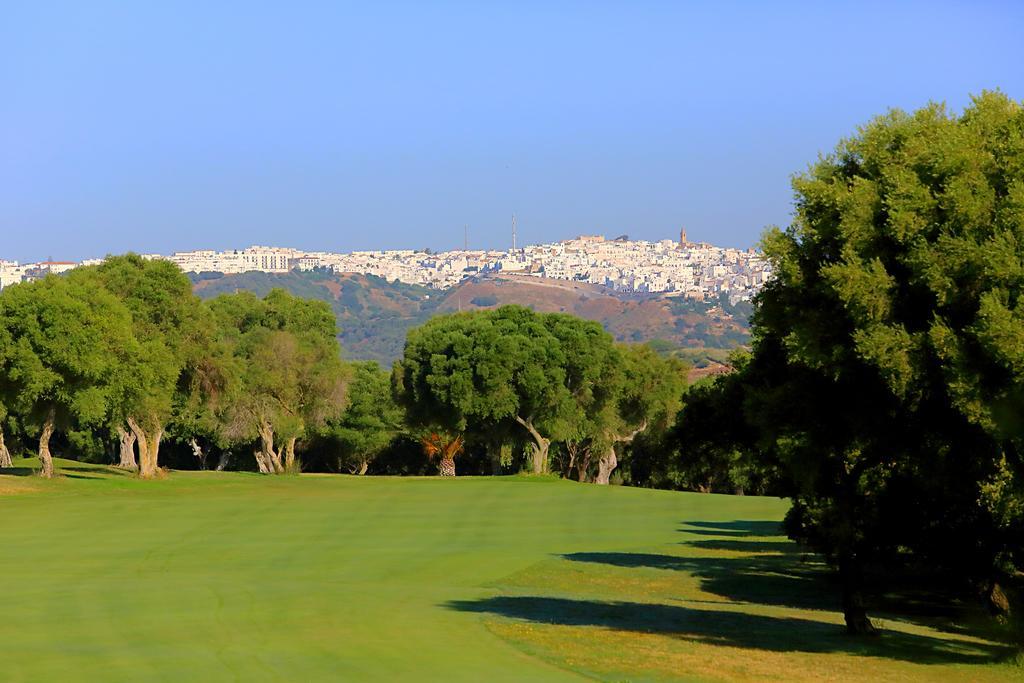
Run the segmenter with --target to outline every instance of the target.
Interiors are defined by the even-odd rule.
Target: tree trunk
[[[224,471],[230,462],[230,452],[225,450],[221,451],[215,471]]]
[[[368,460],[361,460],[358,468],[357,475],[361,476],[365,475],[368,469]]]
[[[119,425],[117,429],[119,437],[119,460],[118,467],[124,469],[134,471],[138,471],[138,465],[136,460],[135,451],[136,436],[131,430]]]
[[[548,466],[548,453],[550,444],[550,440],[543,437],[536,429],[530,420],[516,416],[514,419],[527,429],[534,441],[531,445],[533,473],[537,474],[546,473]]]
[[[447,457],[441,459],[439,465],[439,474],[443,477],[455,477],[456,475],[455,462],[453,458]]]
[[[647,426],[647,422],[645,419],[638,427],[628,434],[622,435],[614,435],[609,445],[604,453],[600,456],[598,464],[598,473],[594,483],[601,485],[608,485],[610,482],[610,476],[618,464],[617,456],[615,450],[616,443],[631,443],[639,433],[645,430]]]
[[[566,442],[565,446],[568,457],[564,464],[562,472],[562,477],[569,480],[576,465],[576,458],[579,451],[578,444],[574,444],[571,442]]]
[[[587,447],[578,458],[577,463],[577,480],[581,483],[585,483],[588,478],[589,467],[592,459],[592,452],[590,447]]]
[[[9,451],[5,443],[2,427],[0,427],[0,468],[8,468],[13,467],[13,461]]]
[[[139,452],[139,476],[147,479],[157,477],[159,473],[158,462],[159,449],[162,439],[163,429],[159,427],[154,428],[148,436],[145,431],[134,418],[129,417],[127,421],[130,429],[134,433]]]
[[[201,470],[206,470],[206,455],[194,437],[192,437],[189,442],[191,448],[194,455],[199,463]]]
[[[876,635],[877,631],[867,616],[864,595],[862,569],[858,559],[848,554],[840,557],[839,562],[839,571],[843,589],[843,597],[842,601],[845,621],[848,633],[852,635]]]
[[[998,581],[994,579],[987,582],[983,593],[983,597],[986,608],[992,616],[1001,617],[1009,616],[1011,612],[1011,607],[1009,599]]]
[[[609,446],[606,450],[600,457],[598,461],[598,473],[593,483],[600,485],[609,485],[611,474],[618,464],[617,457],[613,446]]]
[[[284,466],[278,453],[274,449],[274,434],[272,426],[266,422],[261,422],[258,428],[261,444],[260,456],[256,457],[261,473],[276,474],[284,473]]]
[[[39,441],[39,449],[38,454],[41,466],[40,475],[45,478],[53,478],[54,472],[52,457],[49,448],[49,441],[55,429],[55,409],[51,407],[47,413]]]
[[[295,455],[296,437],[292,437],[287,441],[285,449],[284,471],[291,473],[297,473],[297,463]]]
[[[256,460],[259,472],[263,474],[273,474],[273,466],[268,456],[261,450],[254,451],[254,456]]]

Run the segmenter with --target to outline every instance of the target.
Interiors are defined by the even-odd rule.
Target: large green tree
[[[600,412],[600,416],[596,422],[595,441],[600,447],[597,460],[597,472],[593,482],[608,485],[611,474],[619,464],[616,450],[622,444],[631,444],[636,436],[647,431],[662,432],[667,429],[679,410],[686,385],[686,365],[676,359],[661,357],[648,345],[622,346],[618,358],[619,363],[618,380],[613,386],[608,408]]]
[[[75,270],[67,277],[85,284],[96,283],[118,297],[130,312],[132,333],[139,349],[116,373],[119,394],[113,418],[120,437],[122,466],[131,467],[132,440],[128,435],[129,430],[139,451],[139,476],[149,478],[157,475],[159,451],[165,430],[173,415],[175,398],[184,378],[200,356],[206,343],[206,330],[201,321],[199,301],[192,293],[190,281],[176,265],[161,260],[148,260],[134,254],[108,257],[99,267]]]
[[[770,436],[796,493],[787,524],[792,535],[822,550],[838,566],[844,588],[844,607],[848,629],[858,634],[874,630],[866,614],[861,575],[865,564],[917,559],[977,582],[999,603],[999,579],[1020,566],[1024,549],[1024,469],[1021,428],[1024,400],[1024,108],[999,93],[985,93],[957,117],[936,104],[911,114],[894,111],[871,122],[794,180],[797,213],[789,229],[769,231],[763,243],[776,275],[760,296],[753,321],[754,337],[751,371],[760,386],[750,399],[763,436]]]
[[[7,352],[0,354],[0,402],[16,413],[28,432],[40,435],[38,451],[42,476],[51,477],[55,473],[49,443],[55,431],[78,425],[97,425],[104,420],[116,401],[116,378],[121,369],[141,352],[133,337],[131,314],[117,298],[102,288],[88,285],[84,280],[50,276],[40,281],[15,285],[4,289],[0,296],[0,329],[5,330]]]
[[[613,340],[597,323],[559,314],[540,314],[518,306],[505,306],[498,309],[436,317],[409,333],[403,359],[394,366],[395,392],[413,428],[440,429],[453,434],[467,433],[475,438],[488,433],[509,433],[508,424],[515,424],[529,445],[531,469],[538,474],[547,471],[550,444],[571,435],[597,402],[605,400],[602,378],[614,356]]]
[[[758,494],[781,493],[786,491],[779,480],[777,463],[774,456],[778,446],[773,433],[767,427],[785,420],[777,417],[775,413],[793,403],[774,401],[762,386],[780,378],[758,377],[759,366],[753,365],[745,352],[735,352],[730,359],[731,372],[697,382],[684,393],[682,407],[668,436],[672,456],[656,463],[650,476],[665,479],[674,487],[708,493]]]
[[[393,399],[389,374],[374,361],[352,362],[352,376],[348,391],[349,401],[343,414],[328,420],[324,432],[324,437],[337,444],[336,465],[358,475],[365,474],[371,462],[386,448],[390,445],[402,428],[403,412]]]
[[[263,300],[247,293],[221,296],[208,302],[217,325],[218,343],[228,345],[233,360],[224,366],[230,386],[226,393],[231,426],[228,430],[236,441],[259,439],[259,448],[254,452],[260,472],[278,474],[297,470],[296,442],[343,410],[347,375],[341,360],[334,317],[325,302],[295,298],[281,290],[272,290]]]

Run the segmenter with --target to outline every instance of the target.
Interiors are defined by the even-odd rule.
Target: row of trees
[[[516,469],[521,461],[534,473],[556,471],[583,481],[610,482],[621,448],[640,433],[662,433],[675,417],[684,385],[684,365],[660,357],[648,347],[618,345],[598,324],[563,315],[538,314],[521,307],[437,317],[409,335],[405,355],[390,375],[373,362],[342,362],[334,316],[324,302],[296,298],[276,289],[261,299],[247,292],[224,295],[202,302],[192,294],[189,280],[173,265],[129,255],[36,282],[16,285],[0,292],[0,466],[11,466],[3,430],[36,439],[43,477],[54,475],[50,445],[55,434],[82,451],[90,444],[116,443],[117,463],[148,478],[159,474],[160,451],[168,436],[176,446],[186,445],[203,468],[210,453],[218,453],[216,468],[253,466],[264,474],[297,471],[300,450],[307,445],[308,466],[364,474],[380,454],[403,447],[438,457],[442,473],[454,474],[454,457],[465,450],[492,464],[491,471]]]
[[[429,433],[431,451],[452,453],[444,444],[459,442],[483,447],[497,464],[517,449],[526,450],[528,469],[537,474],[551,471],[553,463],[563,475],[607,485],[618,463],[617,450],[643,432],[664,431],[675,418],[685,385],[685,365],[662,357],[648,347],[617,344],[599,324],[563,314],[541,314],[515,305],[497,309],[434,318],[408,334],[404,357],[393,369],[394,392],[411,429]],[[551,457],[554,444],[558,457]]]
[[[1019,580],[1024,563],[1024,108],[999,93],[986,93],[958,118],[936,104],[909,115],[895,111],[872,122],[794,181],[797,200],[795,222],[786,231],[769,230],[763,244],[777,275],[759,296],[754,314],[752,351],[734,373],[691,395],[675,433],[677,448],[729,470],[740,459],[746,468],[773,472],[794,503],[785,521],[790,536],[821,551],[839,569],[847,627],[853,634],[874,632],[866,611],[865,571],[885,589],[900,567],[977,587],[995,611],[1005,612],[1011,603],[1003,586]]]
[[[0,426],[37,436],[42,476],[54,476],[50,444],[55,432],[117,436],[120,465],[148,478],[158,475],[160,449],[168,430],[178,439],[186,439],[201,456],[199,438],[225,452],[256,443],[255,459],[260,471],[280,473],[296,467],[296,444],[343,410],[347,369],[341,362],[333,315],[323,303],[298,299],[276,290],[262,300],[246,293],[222,296],[203,305],[192,293],[189,280],[175,265],[132,255],[108,258],[103,264],[6,288],[0,297]],[[10,452],[4,447],[2,465],[10,466]]]

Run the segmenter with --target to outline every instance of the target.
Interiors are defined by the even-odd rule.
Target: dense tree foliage
[[[140,476],[151,477],[157,474],[159,450],[165,430],[172,417],[176,394],[185,374],[197,367],[197,361],[206,345],[198,298],[193,296],[189,279],[174,265],[164,261],[143,259],[136,255],[109,257],[99,267],[75,270],[68,278],[104,288],[116,296],[130,311],[132,322],[132,334],[139,351],[129,356],[113,378],[118,396],[113,415],[122,445],[131,442],[122,426],[126,423],[138,449]]]
[[[987,93],[957,118],[935,104],[912,114],[893,112],[870,123],[794,181],[797,200],[795,221],[786,231],[770,230],[763,243],[777,275],[760,296],[754,316],[753,355],[738,379],[720,384],[720,395],[700,398],[719,422],[742,409],[745,446],[779,464],[795,499],[786,523],[791,535],[823,552],[840,569],[847,626],[855,634],[874,631],[866,614],[862,575],[866,567],[916,563],[980,587],[995,608],[1008,607],[1000,583],[1024,564],[1024,470],[1021,417],[1024,406],[1024,109],[1000,94]]]
[[[330,417],[321,433],[335,449],[333,456],[334,464],[337,470],[361,475],[366,473],[371,463],[388,447],[403,428],[403,413],[392,397],[390,375],[373,360],[352,363],[352,375],[348,390],[349,402],[343,414]]]
[[[406,410],[410,424],[421,429],[456,434],[506,428],[510,421],[518,424],[529,439],[532,470],[538,474],[547,470],[550,440],[565,438],[574,420],[583,417],[579,408],[591,399],[597,368],[586,365],[594,356],[583,340],[587,337],[600,341],[609,350],[613,344],[598,325],[565,316],[536,314],[522,307],[503,307],[496,310],[437,317],[409,334],[404,358],[394,368],[396,395]],[[582,352],[582,356],[570,360],[563,338]]]
[[[220,335],[218,342],[228,349],[232,361],[227,365],[231,387],[224,410],[226,421],[225,432],[232,440],[248,442],[258,438],[260,447],[254,452],[260,472],[277,474],[296,471],[298,466],[296,452],[297,441],[325,424],[329,417],[339,415],[343,407],[346,372],[340,357],[334,318],[323,302],[295,298],[281,290],[272,290],[263,300],[247,293],[219,297],[208,303]]]
[[[683,407],[665,445],[666,450],[675,450],[674,457],[661,459],[650,465],[650,476],[676,488],[712,493],[759,494],[787,494],[788,489],[781,480],[773,441],[763,439],[759,425],[767,419],[769,424],[775,417],[751,397],[761,395],[750,359],[743,353],[734,353],[730,360],[732,372],[698,382],[689,388],[683,398]]]
[[[131,315],[125,306],[107,291],[90,287],[80,279],[49,277],[41,281],[7,288],[0,297],[0,328],[5,332],[0,338],[0,395],[5,408],[19,415],[26,432],[38,434],[38,453],[44,477],[51,477],[54,472],[49,442],[54,432],[76,424],[95,425],[102,422],[116,403],[121,369],[140,353],[131,331]]]
[[[538,314],[522,307],[508,306],[497,309],[439,317],[410,333],[403,360],[394,367],[395,392],[414,428],[465,436],[469,442],[483,442],[500,453],[512,446],[526,444],[529,469],[535,473],[548,472],[550,444],[558,442],[565,454],[561,468],[586,480],[592,461],[597,467],[596,482],[607,483],[617,464],[616,446],[629,440],[655,422],[663,425],[673,413],[684,383],[680,363],[663,359],[650,349],[618,346],[598,324],[561,314]]]
[[[619,462],[622,449],[629,446],[640,433],[649,432],[649,436],[663,432],[675,417],[685,385],[686,366],[678,360],[662,357],[653,349],[645,345],[617,345],[605,368],[605,373],[598,385],[603,398],[591,402],[582,419],[575,423],[576,429],[565,441],[562,468],[567,477],[574,475],[580,481],[593,481],[598,484],[608,484]]]

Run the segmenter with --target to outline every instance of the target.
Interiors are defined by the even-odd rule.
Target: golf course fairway
[[[520,477],[438,479],[313,475],[270,477],[242,473],[174,472],[160,481],[144,481],[112,469],[59,460],[62,476],[50,482],[28,474],[30,460],[0,474],[1,576],[0,679],[7,681],[337,681],[822,680],[1023,680],[1024,671],[1004,640],[968,611],[956,628],[941,611],[905,616],[873,612],[883,633],[867,642],[845,637],[836,593],[822,563],[782,537],[778,527],[788,503],[772,498],[708,495],[577,484],[552,478]]]

